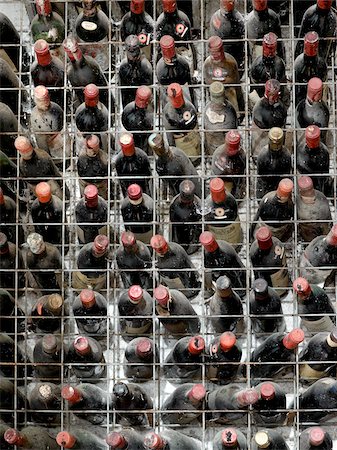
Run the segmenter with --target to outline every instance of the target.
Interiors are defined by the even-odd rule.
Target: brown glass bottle
[[[49,433],[47,429],[37,426],[27,426],[19,431],[13,428],[10,428],[6,431],[4,436],[6,441],[13,446],[18,446],[16,447],[27,449],[31,448],[32,449],[36,448],[37,442],[39,450],[59,450],[59,446],[53,437]]]
[[[157,347],[152,340],[146,337],[138,337],[129,342],[125,350],[124,364],[124,370],[125,376],[135,382],[145,382],[153,378],[154,374],[158,374],[159,369],[159,356]],[[154,366],[156,363],[158,366]]]
[[[7,289],[14,297],[14,292],[17,288],[22,289],[25,285],[25,276],[23,272],[24,265],[21,252],[16,246],[16,245],[8,241],[7,236],[3,233],[0,232],[0,270],[1,288]]]
[[[184,383],[183,385],[176,388],[165,400],[161,408],[164,412],[161,413],[161,419],[164,424],[177,424],[183,426],[200,418],[204,405],[205,398],[207,394],[206,390],[203,384]]]
[[[29,393],[28,398],[29,406],[32,411],[32,419],[36,422],[42,424],[47,424],[52,426],[60,423],[61,419],[61,392],[60,387],[53,383],[47,382],[42,383],[37,383]]]
[[[70,364],[73,372],[79,380],[89,383],[94,383],[105,377],[107,368],[105,359],[102,348],[98,341],[92,337],[78,336],[70,345],[67,354],[67,363]]]
[[[56,383],[61,380],[62,368],[62,351],[65,359],[66,349],[59,338],[52,334],[47,334],[38,339],[33,350],[33,359],[35,374],[39,379],[45,381],[50,380]]]
[[[72,308],[73,312],[79,332],[93,337],[94,338],[103,342],[107,339],[107,331],[109,319],[107,317],[107,311],[108,307],[107,302],[103,295],[92,290],[84,289],[80,293],[74,300],[72,304]]]
[[[32,327],[35,331],[47,333],[53,333],[60,330],[61,326],[64,306],[64,301],[60,294],[51,294],[40,297],[33,307],[31,311],[31,317]]]

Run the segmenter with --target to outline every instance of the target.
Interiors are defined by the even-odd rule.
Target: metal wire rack
[[[106,270],[108,281],[105,295],[108,301],[107,332],[104,352],[107,368],[106,377],[97,384],[110,393],[116,381],[127,381],[124,372],[124,352],[126,344],[119,333],[117,300],[123,288],[115,258],[116,249],[120,244],[120,235],[124,228],[120,210],[121,196],[113,163],[118,149],[118,137],[123,129],[121,118],[122,107],[117,77],[118,67],[124,54],[118,26],[122,14],[117,2],[104,2],[112,25],[108,45],[110,66],[108,71],[109,85],[115,97],[114,113],[110,100],[109,109],[109,136],[115,139],[109,140],[108,157],[110,162],[108,179],[109,217],[107,228],[111,243]],[[238,375],[236,382],[243,387],[251,387],[249,355],[260,342],[253,333],[248,298],[253,272],[249,256],[249,230],[257,208],[257,202],[255,198],[256,167],[251,157],[251,112],[249,108],[250,79],[247,47],[249,43],[246,30],[245,40],[246,52],[245,70],[241,82],[245,97],[245,117],[239,128],[246,155],[246,197],[239,201],[239,214],[245,237],[240,255],[246,267],[247,283],[247,294],[243,301],[244,307],[244,327],[237,335],[243,350],[242,364],[247,367],[246,376]],[[78,242],[74,212],[80,195],[76,165],[77,155],[72,151],[70,167],[63,166],[62,184],[70,189],[70,200],[63,200],[63,237],[67,226],[70,230],[69,251],[62,245],[62,271],[64,306],[59,337],[66,344],[79,334],[70,307],[77,292],[72,288],[71,273],[77,270],[76,260],[80,247]],[[160,364],[153,362],[153,379],[141,385],[154,400],[153,421],[156,431],[171,426],[201,440],[203,449],[211,449],[213,436],[224,427],[208,420],[205,410],[202,414],[201,419],[185,427],[163,424],[161,420],[163,402],[178,384],[173,380],[167,381],[160,372],[166,357],[175,342],[159,324],[153,306],[153,338],[159,352]],[[205,200],[211,175],[210,158],[205,152],[204,118],[202,113],[208,97],[208,87],[203,81],[203,62],[208,55],[207,44],[210,15],[218,8],[217,0],[192,0],[193,18],[193,41],[198,57],[197,69],[194,74],[196,90],[199,104],[198,117],[202,148],[202,156],[198,172],[203,181],[202,205]],[[36,377],[27,375],[35,342],[40,335],[31,331],[31,307],[40,295],[27,276],[25,289],[15,291],[15,342],[28,358],[28,362],[19,363],[17,350],[14,356],[14,378],[15,392],[14,405],[18,404],[17,389],[26,396],[38,381]],[[295,162],[297,152],[295,115],[294,56],[299,27],[294,25],[294,6],[298,7],[298,1],[290,0],[289,5],[289,22],[282,25],[283,40],[286,47],[286,63],[288,82],[292,100],[288,113],[286,129],[288,143]],[[300,383],[298,353],[290,374],[273,380],[279,383],[287,393],[287,410],[293,419],[279,429],[292,449],[299,449],[299,434],[306,426],[299,421],[298,396],[305,386]],[[335,59],[331,58],[329,66],[329,75],[326,84],[329,93],[330,121],[329,128],[330,174],[333,178],[333,196],[329,199],[334,222],[336,220],[337,165],[336,144],[336,110]],[[156,173],[156,158],[151,156],[154,210],[153,225],[154,234],[158,229],[169,239],[169,220],[168,211],[171,200],[168,190]],[[28,46],[33,61],[33,45],[28,24],[34,14],[34,2],[0,0],[1,10],[10,17],[20,33],[22,43]],[[109,432],[120,428],[114,411],[106,410],[106,425],[93,426],[73,415],[62,400],[59,412],[59,426],[50,430],[55,436],[56,430],[74,430],[79,426],[89,429],[102,438]],[[202,283],[201,292],[192,302],[201,321],[201,334],[209,345],[215,335],[209,324],[209,314],[207,302],[203,295],[205,267],[202,250],[193,255],[193,260],[199,272]],[[288,267],[293,281],[299,274],[299,259],[306,244],[298,239],[299,222],[295,208],[293,237],[286,244]],[[64,86],[64,131],[64,144],[68,135],[73,146],[76,136],[73,103],[67,100],[73,94],[65,69]],[[29,81],[24,88],[30,93],[28,102],[23,102],[22,89],[18,89],[19,107],[25,111],[19,126],[19,134],[31,135],[28,124],[30,112],[33,105],[33,84],[29,73],[25,74],[20,66],[18,74],[21,80],[27,74]],[[289,285],[289,293],[282,301],[288,331],[301,324],[296,302]],[[79,2],[58,1],[52,4],[62,11],[66,27],[66,35],[73,30]],[[255,433],[261,426],[255,425],[250,409],[245,415],[244,423],[230,423],[243,431],[249,445]],[[153,132],[163,130],[162,113],[157,98],[159,87],[154,70],[153,86],[153,108],[156,113]],[[21,199],[17,194],[17,228],[23,226],[26,236],[34,229],[29,213],[23,217],[19,212]],[[23,421],[21,412],[16,407],[13,411],[14,426],[19,428],[29,423],[29,406],[27,402]],[[71,370],[64,370],[62,374],[61,385],[77,382]],[[334,449],[337,449],[337,434],[334,421],[322,424],[334,438]],[[249,0],[238,0],[238,8],[246,16],[251,7]],[[157,18],[161,10],[160,0],[153,0],[153,19]],[[152,271],[154,288],[158,274],[155,255],[153,255]],[[20,193],[19,157],[17,162],[17,176],[12,180],[16,185],[16,192]],[[204,364],[200,381],[212,390],[214,386],[206,378]],[[332,301],[336,306],[337,292],[333,285],[327,288]],[[19,308],[24,312],[24,331],[19,330]],[[26,376],[20,379],[19,372],[20,365],[25,366]],[[61,364],[64,369],[70,369],[62,352]],[[153,41],[154,60],[155,62],[159,43]],[[292,175],[295,181],[299,175],[295,163]],[[32,201],[27,191],[28,211]],[[16,266],[16,287],[20,269]],[[296,181],[294,187],[294,198],[298,194]],[[290,412],[288,408],[293,400],[295,405]],[[204,217],[201,225],[205,229]]]

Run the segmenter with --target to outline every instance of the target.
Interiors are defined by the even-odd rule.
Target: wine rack
[[[124,54],[118,26],[121,19],[121,9],[116,1],[101,2],[112,24],[109,45],[110,66],[108,71],[109,85],[115,99],[114,112],[110,101],[109,108],[109,134],[112,138],[109,143],[109,218],[110,256],[107,262],[108,289],[103,293],[108,300],[107,335],[104,345],[107,368],[107,377],[96,384],[110,392],[117,381],[127,381],[124,374],[124,352],[126,344],[119,333],[117,299],[123,288],[115,258],[116,249],[120,244],[120,236],[123,229],[123,221],[120,213],[121,195],[114,167],[114,159],[118,150],[118,137],[123,129],[121,121],[122,106],[117,78],[118,67]],[[245,98],[245,116],[239,127],[243,147],[246,152],[246,197],[239,201],[239,214],[244,233],[244,241],[240,255],[246,267],[247,281],[247,294],[243,300],[244,310],[244,328],[236,333],[243,350],[241,366],[246,366],[246,377],[240,371],[235,382],[244,387],[252,387],[249,356],[259,342],[253,333],[248,298],[253,272],[249,256],[249,230],[257,209],[257,203],[254,192],[257,175],[256,166],[251,156],[251,112],[249,105],[250,82],[247,50],[250,42],[245,34],[246,56],[245,70],[241,82]],[[160,363],[153,363],[153,379],[141,385],[154,400],[153,421],[155,430],[172,427],[201,440],[203,449],[212,450],[212,440],[215,434],[226,426],[212,423],[206,410],[202,412],[201,419],[187,426],[164,425],[161,420],[163,402],[178,384],[174,380],[168,381],[162,376],[161,366],[176,340],[168,335],[157,319],[154,306],[153,313],[153,339],[159,350]],[[70,189],[70,200],[63,200],[64,234],[66,224],[70,231],[69,251],[62,245],[62,263],[63,295],[65,302],[60,337],[66,344],[78,334],[70,306],[76,294],[71,283],[71,273],[76,270],[76,260],[80,247],[78,243],[75,218],[75,204],[81,198],[76,167],[77,154],[73,150],[69,169],[64,166],[62,184]],[[194,87],[197,94],[199,129],[201,135],[202,155],[198,171],[203,180],[202,206],[208,191],[208,184],[211,176],[210,157],[204,152],[205,144],[203,111],[207,100],[209,87],[203,83],[203,62],[208,55],[207,43],[210,17],[218,8],[218,0],[192,0],[193,20],[193,44],[196,50],[198,63],[194,73]],[[287,423],[278,427],[291,449],[299,449],[299,432],[312,425],[299,422],[298,396],[305,388],[299,377],[298,350],[295,363],[290,364],[293,370],[282,377],[272,379],[281,385],[287,394]],[[296,161],[296,135],[294,73],[294,56],[299,26],[294,23],[294,12],[300,1],[290,0],[287,18],[282,25],[283,40],[286,48],[286,69],[291,98],[286,127],[287,142],[292,149],[293,161]],[[30,311],[33,304],[39,296],[39,292],[26,281],[26,288],[15,291],[15,301],[24,314],[24,329],[19,329],[19,316],[16,308],[16,333],[11,337],[32,362],[32,350],[39,334],[32,332]],[[329,198],[333,221],[336,222],[337,181],[336,108],[335,58],[331,58],[326,86],[330,117],[328,144],[331,164],[330,174],[333,178],[333,196]],[[159,230],[168,239],[170,227],[168,211],[171,199],[167,188],[157,174],[155,157],[151,156],[153,195],[155,206],[153,228],[154,234]],[[34,16],[34,2],[0,0],[1,10],[8,15],[19,31],[22,41],[29,50],[33,61],[33,45],[29,29],[29,20]],[[79,425],[104,439],[108,432],[120,429],[114,411],[106,411],[107,425],[94,426],[73,415],[62,400],[59,412],[60,425],[49,429],[53,436],[60,430],[75,430]],[[201,333],[208,347],[215,335],[209,325],[207,299],[203,297],[204,279],[204,264],[201,247],[191,258],[199,271],[202,287],[200,294],[191,301],[201,320]],[[298,238],[299,221],[295,207],[294,230],[293,237],[286,244],[287,261],[292,281],[299,275],[299,260],[305,246]],[[24,73],[20,66],[19,75],[29,94],[27,103],[23,101],[22,91],[18,90],[19,103],[23,111],[19,133],[30,137],[29,118],[33,102],[33,84],[29,73]],[[65,73],[64,84],[64,125],[68,130],[73,146],[76,138],[72,89]],[[290,285],[288,295],[281,300],[288,331],[300,325],[300,318]],[[66,35],[73,30],[79,3],[58,1],[52,4],[62,13],[66,26]],[[18,377],[18,367],[23,364],[27,373],[31,362],[19,363],[16,358],[15,375],[13,382],[23,394],[27,394],[38,381],[34,376]],[[255,424],[251,410],[245,413],[245,425],[234,422],[227,424],[238,428],[246,435],[249,446],[256,431],[269,427]],[[158,99],[159,88],[154,70],[153,86],[153,106],[155,113],[154,132],[163,130],[162,113]],[[34,229],[29,214],[19,215],[17,226],[24,226],[25,237]],[[29,423],[28,405],[22,422],[22,411],[14,410],[14,426],[19,428]],[[62,375],[61,385],[77,381],[62,355],[62,365],[66,369]],[[334,438],[334,449],[337,449],[337,434],[334,418],[321,424]],[[160,0],[146,2],[155,21],[161,10]],[[30,210],[32,199],[25,191],[16,197],[17,211],[24,200]],[[238,0],[238,9],[246,17],[251,7],[249,0]],[[337,291],[332,280],[331,285],[326,288],[333,303],[337,308]],[[206,379],[204,366],[200,382],[212,390],[216,387]],[[11,181],[19,194],[19,171]],[[153,60],[157,59],[158,41],[153,41]],[[296,181],[299,176],[294,163],[292,178]],[[157,278],[154,253],[151,271]],[[297,183],[294,182],[294,198],[297,194]],[[17,405],[17,393],[13,402]],[[64,64],[68,63],[66,56]]]

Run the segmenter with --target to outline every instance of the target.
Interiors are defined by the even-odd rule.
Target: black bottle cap
[[[179,190],[182,201],[184,201],[188,202],[193,200],[194,199],[195,191],[195,184],[190,180],[185,180],[181,182],[179,186]]]
[[[114,395],[118,397],[125,397],[129,394],[129,390],[127,385],[126,384],[122,382],[119,382],[114,385],[113,390]]]
[[[266,280],[261,278],[257,279],[256,279],[253,284],[253,289],[257,297],[261,298],[266,296],[268,292],[268,284]]]

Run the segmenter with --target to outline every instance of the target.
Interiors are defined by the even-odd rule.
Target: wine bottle
[[[138,385],[130,383],[117,382],[113,388],[112,404],[117,416],[116,421],[122,425],[141,426],[152,426],[153,422],[152,412],[153,410],[153,402],[149,395]]]
[[[169,213],[171,226],[170,232],[172,241],[180,244],[188,255],[195,253],[199,248],[199,237],[202,231],[202,227],[200,223],[201,219],[201,201],[195,194],[195,184],[190,180],[185,180],[180,183],[179,194],[171,201]]]
[[[62,170],[67,168],[70,162],[71,152],[71,145],[70,138],[64,125],[64,114],[62,108],[54,102],[51,102],[48,89],[44,86],[37,86],[34,90],[35,107],[31,110],[30,127],[35,136],[38,148],[45,150],[51,155],[56,165]]]
[[[300,450],[313,450],[317,449],[328,450],[333,450],[333,441],[331,436],[329,432],[320,427],[311,427],[307,428],[301,432],[299,439]]]
[[[269,130],[268,135],[269,141],[258,154],[256,163],[257,167],[256,196],[259,201],[263,197],[268,193],[276,190],[282,178],[283,177],[292,173],[292,160],[291,155],[288,149],[284,144],[284,133],[282,129],[277,127],[274,127]]]
[[[237,114],[235,108],[225,96],[225,91],[224,84],[219,81],[214,81],[209,85],[210,97],[210,101],[206,104],[203,116],[204,120],[205,136],[205,149],[208,155],[213,155],[217,148],[225,143],[225,137],[228,131],[229,130],[238,128],[238,123]]]
[[[307,86],[307,94],[306,99],[301,100],[298,104],[295,112],[296,126],[299,128],[305,128],[311,125],[316,125],[322,129],[321,134],[323,142],[325,143],[327,138],[327,129],[329,126],[329,120],[330,114],[328,106],[322,98],[323,92],[323,84],[321,79],[314,77],[309,80]],[[300,141],[301,137],[300,133],[298,140]]]
[[[12,379],[17,378],[17,383],[22,385],[26,377],[31,377],[31,366],[26,364],[30,362],[28,358],[29,357],[25,358],[20,348],[17,344],[8,334],[4,333],[0,333],[0,349],[1,357],[0,370],[0,374],[7,377]]]
[[[84,382],[91,382],[93,383],[98,381],[106,376],[106,363],[102,348],[99,342],[95,339],[91,337],[79,336],[70,344],[67,354],[67,360],[68,364],[71,364],[72,370],[78,379]]]
[[[95,425],[99,425],[105,422],[107,418],[107,410],[111,410],[112,407],[110,394],[105,390],[93,384],[83,383],[76,386],[65,385],[61,391],[61,396],[67,403],[67,407],[79,418],[84,419]]]
[[[42,85],[48,87],[51,101],[56,102],[61,108],[64,104],[65,98],[65,91],[62,89],[64,84],[64,69],[61,60],[55,56],[52,56],[50,52],[48,43],[42,39],[38,39],[34,45],[34,50],[36,55],[36,59],[31,66],[30,70],[33,83],[35,87]]]
[[[208,394],[207,401],[207,408],[210,412],[211,417],[213,422],[219,424],[236,421],[243,420],[244,417],[247,417],[247,412],[244,411],[250,407],[248,406],[253,405],[259,400],[259,392],[255,389],[241,389],[241,387],[232,383],[218,388],[217,388]]]
[[[203,67],[204,73],[204,82],[209,85],[215,81],[221,81],[225,86],[225,97],[234,107],[241,122],[242,118],[243,119],[245,111],[245,106],[243,94],[240,84],[240,80],[237,61],[236,61],[234,56],[224,51],[223,42],[219,36],[211,36],[208,40],[208,48],[210,55],[205,59]]]
[[[46,334],[36,341],[33,351],[33,359],[35,374],[39,379],[44,381],[51,380],[56,383],[60,381],[61,379],[63,369],[61,364],[62,358],[65,359],[66,353],[66,349],[59,338],[52,334]]]
[[[304,13],[302,19],[301,26],[298,37],[303,38],[308,31],[315,31],[320,35],[319,49],[319,53],[325,60],[329,59],[334,51],[335,45],[333,44],[333,40],[336,36],[336,29],[337,23],[336,12],[332,8],[332,0],[317,0],[315,5],[311,5]],[[302,39],[298,39],[295,51],[295,56],[298,56],[303,50],[303,43]]]
[[[191,337],[187,336],[179,339],[174,346],[169,354],[165,359],[163,367],[164,374],[167,379],[172,380],[176,383],[182,383],[187,381],[200,380],[202,376],[202,365],[204,361],[205,341],[201,336],[195,336]]]
[[[97,7],[96,0],[82,0],[83,11],[78,16],[75,23],[75,28],[76,34],[79,40],[80,46],[84,54],[93,57],[103,71],[109,71],[109,41],[111,38],[111,25],[108,17],[103,10]]]
[[[201,443],[197,440],[184,434],[172,429],[165,429],[158,434],[150,432],[145,435],[143,443],[144,449],[149,450],[162,450],[166,449],[179,450],[201,450]]]
[[[84,289],[80,293],[74,300],[72,304],[72,308],[73,312],[79,332],[93,337],[98,340],[102,339],[104,342],[107,338],[107,315],[107,311],[108,307],[107,302],[103,295],[92,290]]]
[[[175,289],[168,290],[164,285],[160,285],[154,289],[154,297],[157,303],[156,306],[156,312],[160,322],[170,335],[177,337],[184,335],[199,332],[201,324],[196,312],[187,297],[181,292]]]
[[[285,331],[286,326],[283,313],[280,297],[276,291],[270,287],[265,279],[258,278],[254,281],[249,298],[249,304],[252,326],[253,329],[258,338],[262,338],[266,337],[266,334]]]
[[[255,279],[260,278],[265,279],[270,287],[274,288],[281,297],[287,293],[290,286],[290,281],[284,244],[277,238],[272,235],[268,227],[260,227],[256,233],[256,239],[252,244],[250,250],[250,257],[254,270]]]
[[[120,207],[125,229],[133,233],[136,239],[147,245],[150,244],[150,240],[155,232],[156,215],[154,209],[154,202],[152,198],[146,194],[143,193],[141,187],[137,184],[130,184],[127,190],[127,197],[122,202]]]
[[[236,450],[248,450],[246,438],[243,433],[239,430],[234,428],[226,428],[223,430],[218,432],[215,436],[213,442],[213,450],[226,450],[226,448],[230,448]]]
[[[238,372],[242,355],[241,347],[238,345],[236,337],[232,332],[226,331],[212,341],[212,342],[208,349],[206,370],[207,378],[214,383],[221,384],[221,385],[230,383],[236,376]]]
[[[148,141],[150,147],[157,156],[155,167],[158,174],[161,180],[168,185],[172,196],[175,196],[179,194],[179,187],[182,179],[187,179],[193,181],[196,189],[195,193],[200,199],[202,196],[202,184],[197,171],[189,158],[184,151],[174,146],[170,146],[165,143],[162,135],[156,133],[152,133]]]
[[[67,76],[73,89],[78,102],[78,106],[85,101],[83,90],[87,84],[94,84],[99,87],[99,99],[108,109],[109,105],[109,97],[114,98],[109,95],[108,82],[99,65],[91,56],[83,54],[76,39],[72,34],[68,34],[63,43],[63,47],[69,58],[70,62],[67,67]]]
[[[298,194],[296,198],[297,216],[299,222],[298,227],[299,235],[304,242],[308,243],[319,236],[328,234],[332,225],[332,220],[329,202],[324,194],[318,190],[314,189],[313,179],[307,176],[303,176],[298,179]]]
[[[140,433],[135,430],[131,428],[123,428],[120,430],[111,432],[107,435],[106,440],[110,450],[116,450],[126,448],[131,448],[135,450],[144,450],[143,441],[143,437]]]
[[[246,170],[246,155],[241,145],[241,137],[238,131],[234,130],[227,131],[225,138],[225,142],[214,151],[212,158],[212,170],[213,174],[223,179],[227,192],[232,194],[237,199],[241,199],[245,197],[246,193],[246,182],[244,177]]]
[[[324,57],[320,55],[318,50],[319,44],[319,34],[315,31],[308,31],[304,37],[304,45],[303,52],[297,56],[294,62],[295,88],[295,98],[296,106],[301,100],[305,100],[307,92],[307,84],[311,78],[316,77],[320,78],[324,82],[326,81],[328,69],[327,64]]]
[[[21,333],[25,333],[25,323],[24,314],[15,301],[13,297],[6,289],[0,288],[0,317],[4,318],[0,322],[0,332],[5,333],[11,334],[17,333],[17,340],[21,339]]]
[[[65,35],[65,24],[63,18],[56,12],[52,10],[52,6],[50,0],[35,0],[37,14],[33,18],[30,25],[31,35],[32,33],[33,43],[40,39],[45,40],[49,44],[52,56],[63,58],[63,54],[61,45]]]
[[[183,426],[192,422],[200,417],[204,408],[204,403],[206,395],[206,390],[203,384],[184,383],[183,385],[176,388],[165,400],[161,408],[162,412],[161,415],[161,419],[164,424],[176,424]]]
[[[326,376],[332,373],[336,366],[337,360],[337,328],[333,327],[331,332],[320,332],[311,337],[298,357],[300,364],[299,368],[300,370],[300,378],[303,383],[310,383]]]
[[[235,57],[238,65],[239,73],[241,76],[243,74],[245,61],[245,47],[244,43],[245,29],[245,25],[243,16],[236,8],[236,2],[228,0],[219,0],[220,7],[212,16],[210,20],[210,35],[218,36],[224,41],[224,51],[229,54]]]
[[[278,431],[271,429],[266,430],[258,431],[255,435],[253,439],[251,448],[254,450],[268,449],[271,450],[289,450],[289,448],[284,437]]]
[[[48,382],[43,383],[37,383],[31,391],[29,392],[28,397],[29,406],[32,411],[32,417],[35,422],[49,426],[53,426],[60,423],[61,415],[61,393],[60,389],[56,384]]]
[[[122,244],[116,251],[116,261],[124,287],[124,288],[128,288],[134,285],[138,285],[145,289],[153,289],[152,280],[152,275],[149,270],[152,266],[152,261],[151,254],[147,246],[142,242],[136,239],[135,235],[129,231],[122,232],[121,240]]]
[[[5,155],[10,158],[14,158],[16,153],[15,150],[15,145],[14,145],[17,132],[19,127],[17,118],[14,114],[10,107],[4,103],[0,103],[0,123],[1,143],[1,147],[3,148]]]
[[[27,99],[27,93],[22,83],[14,71],[10,64],[6,60],[2,58],[3,54],[3,49],[0,49],[0,84],[2,88],[0,92],[0,102],[5,104],[17,115],[19,111],[19,90],[21,90],[21,103],[25,102]],[[1,16],[0,21],[1,23]]]
[[[138,383],[145,382],[152,379],[154,375],[158,373],[159,359],[158,349],[152,340],[146,337],[138,337],[129,342],[125,350],[124,365],[124,373],[127,378]]]
[[[21,176],[26,180],[35,195],[35,190],[40,178],[47,180],[51,188],[51,192],[62,200],[63,198],[63,184],[62,177],[53,160],[49,154],[45,151],[37,148],[33,148],[29,140],[23,136],[18,136],[15,140],[15,147],[20,155],[19,167]],[[68,197],[69,193],[66,186],[64,189],[65,196]]]
[[[27,238],[27,242],[29,249],[26,255],[26,264],[38,288],[42,290],[43,293],[48,294],[55,292],[57,293],[62,290],[63,283],[62,274],[62,257],[57,247],[45,241],[41,235],[37,233],[31,233]]]
[[[123,110],[121,120],[125,129],[133,133],[133,137],[135,145],[147,153],[148,153],[148,140],[150,133],[153,129],[154,125],[154,116],[152,107],[150,104],[152,93],[151,89],[147,86],[141,86],[137,88],[136,93],[135,100],[126,105]]]
[[[19,431],[17,429],[11,428],[7,429],[4,435],[5,441],[12,446],[25,449],[30,448],[36,448],[37,442],[39,450],[59,450],[59,447],[55,440],[49,433],[47,429],[37,426],[27,426]]]
[[[195,166],[200,163],[201,147],[200,135],[198,129],[198,123],[197,112],[194,106],[191,102],[184,98],[183,90],[179,83],[173,83],[168,86],[167,91],[169,102],[166,103],[163,110],[163,123],[167,136],[169,144],[177,147],[185,152]]]
[[[0,270],[1,288],[6,289],[14,296],[14,292],[17,288],[22,289],[25,285],[25,276],[23,271],[24,265],[21,252],[13,243],[8,241],[7,237],[4,233],[0,232]]]
[[[332,192],[332,180],[329,176],[329,172],[330,158],[328,149],[321,139],[321,129],[316,125],[309,125],[305,131],[305,142],[300,143],[297,147],[297,151],[296,166],[299,173],[303,174],[307,174],[311,176],[315,189],[316,189],[322,192],[327,196],[331,196]]]
[[[323,235],[315,238],[306,248],[301,257],[300,262],[300,273],[302,277],[306,278],[309,283],[316,283],[314,284],[324,283],[325,281],[333,271],[337,260],[337,225],[334,225],[331,229],[327,236]]]
[[[5,440],[4,435],[6,431],[9,427],[5,422],[0,422],[0,441],[1,449],[4,450],[11,450],[12,446],[8,443]]]
[[[243,232],[240,223],[240,219],[238,213],[238,208],[237,203],[232,194],[226,192],[224,181],[220,178],[213,178],[210,182],[210,195],[206,198],[204,207],[205,209],[205,218],[204,218],[207,230],[211,232],[217,240],[218,239],[222,240],[232,245],[235,251],[239,252],[242,247],[243,239]]]
[[[251,364],[250,369],[251,377],[256,380],[271,378],[280,372],[285,370],[289,371],[293,368],[295,361],[295,353],[294,351],[304,339],[304,332],[299,328],[295,328],[290,333],[282,332],[274,333],[270,336],[252,352],[250,360]],[[272,364],[276,362],[279,364]]]
[[[121,91],[122,103],[124,107],[134,101],[137,89],[137,87],[144,86],[150,86],[153,82],[153,73],[152,66],[148,58],[142,53],[140,40],[136,35],[132,34],[127,36],[124,43],[126,52],[126,57],[121,62],[118,73],[119,83],[122,87]]]
[[[72,272],[72,287],[79,290],[86,289],[93,289],[98,291],[102,289],[106,289],[107,283],[107,265],[109,254],[109,239],[104,235],[97,235],[93,242],[84,245],[79,252],[77,259],[77,272],[76,270]]]
[[[130,185],[136,182],[141,187],[143,192],[151,197],[153,189],[152,188],[152,180],[149,178],[152,177],[152,172],[149,159],[146,153],[141,149],[135,146],[133,135],[129,133],[122,133],[119,138],[119,142],[121,149],[117,155],[115,161],[115,166],[118,177],[118,180],[121,187],[123,196],[127,196],[127,190]]]
[[[142,51],[148,60],[151,60],[152,50],[152,45],[154,26],[154,22],[151,16],[145,10],[145,0],[130,0],[130,10],[122,18],[120,26],[121,39],[124,43],[130,35],[135,35],[137,38]]]
[[[58,332],[61,328],[64,305],[64,301],[60,294],[51,294],[49,295],[45,295],[39,298],[32,308],[31,313],[30,312],[31,317],[32,327],[34,331],[38,330],[39,332],[50,333]]]
[[[256,390],[260,393],[260,399],[253,405],[253,414],[255,422],[260,425],[277,425],[282,426],[286,419],[287,414],[286,405],[286,394],[281,386],[273,382],[263,382],[256,386]]]
[[[288,178],[282,178],[278,185],[277,190],[267,193],[261,200],[253,222],[251,226],[251,236],[253,237],[256,227],[266,227],[269,229],[273,236],[284,242],[291,238],[294,228],[293,220],[294,214],[294,204],[292,200],[293,182]]]
[[[18,235],[18,242],[19,244],[23,243],[24,239],[24,233],[22,225],[19,224],[17,220],[17,214],[16,203],[13,199],[6,195],[5,196],[3,190],[0,186],[0,212],[1,220],[0,231],[5,233],[9,241],[16,244],[17,240],[17,233]]]
[[[85,101],[77,108],[75,113],[76,133],[76,151],[79,156],[82,148],[85,148],[86,143],[85,138],[90,134],[94,133],[100,138],[100,145],[103,151],[107,152],[109,148],[108,122],[109,123],[108,117],[109,113],[105,105],[99,101],[99,90],[97,86],[93,84],[87,84],[84,90]],[[113,120],[113,115],[110,116]]]
[[[74,433],[72,432],[62,431],[57,434],[56,439],[57,444],[65,449],[90,450],[105,450],[106,446],[104,442],[94,434],[87,430],[76,427],[76,431]]]
[[[223,275],[228,277],[233,287],[240,297],[244,297],[246,294],[246,272],[243,264],[240,258],[232,246],[224,241],[221,240],[217,241],[211,232],[206,231],[201,234],[199,238],[200,242],[204,248],[204,262],[205,268],[204,272],[205,282],[205,286],[208,290],[213,288],[213,283],[217,281],[217,279]]]
[[[63,216],[63,203],[58,197],[52,194],[50,185],[46,182],[41,182],[36,185],[35,193],[37,197],[33,202],[31,208],[31,214],[34,225],[35,231],[42,236],[44,240],[59,247],[61,251],[64,249],[66,254],[68,250],[69,238],[69,230],[67,226],[63,225],[66,219]]]
[[[179,289],[188,298],[192,298],[199,294],[200,287],[199,274],[194,265],[190,257],[186,252],[181,245],[174,242],[167,242],[162,235],[156,235],[151,238],[150,243],[158,258],[156,264],[158,270],[160,282],[171,289]]]
[[[308,281],[304,278],[296,278],[293,283],[295,298],[298,302],[298,313],[301,318],[301,326],[303,326],[311,333],[323,331],[331,331],[336,323],[335,314],[335,309],[330,299],[325,291],[317,285],[310,285]]]
[[[108,206],[106,201],[98,195],[98,190],[96,186],[92,184],[88,184],[84,190],[84,196],[76,205],[75,209],[76,227],[78,239],[81,244],[87,244],[94,241],[97,235],[108,235],[108,229],[107,225],[108,219]]]
[[[118,300],[119,324],[120,333],[124,340],[129,341],[138,336],[147,336],[152,334],[153,324],[152,318],[153,310],[153,301],[150,295],[138,285],[132,285],[129,289],[122,292]]]
[[[252,0],[253,10],[248,14],[246,19],[247,35],[249,41],[249,48],[252,61],[262,54],[262,40],[264,35],[270,32],[275,33],[278,38],[282,39],[282,35],[280,18],[273,10],[268,7],[268,0]],[[280,39],[277,43],[277,53],[279,57],[285,61],[285,47],[283,41]]]
[[[9,379],[4,377],[0,375],[0,407],[2,411],[1,414],[1,419],[7,423],[14,424],[15,420],[20,421],[18,422],[23,423],[30,418],[30,414],[27,410],[27,400],[22,393]]]

